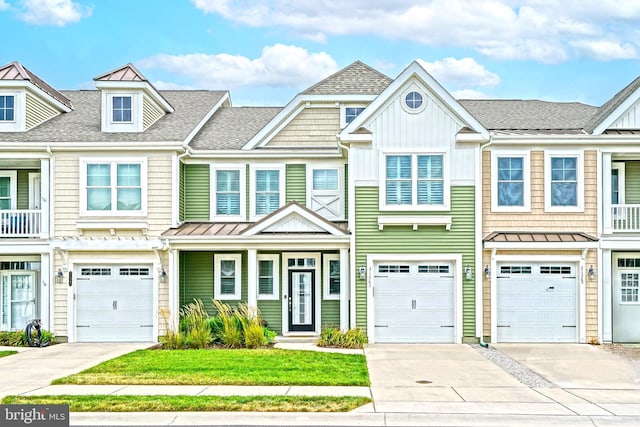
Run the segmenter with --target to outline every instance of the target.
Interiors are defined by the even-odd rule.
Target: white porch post
[[[169,278],[168,289],[169,318],[167,327],[175,331],[178,329],[179,321],[179,289],[180,285],[179,276],[179,253],[175,250],[170,250],[168,257],[168,265],[169,270],[168,274]]]
[[[49,159],[41,159],[40,164],[40,191],[41,197],[40,212],[40,230],[41,238],[46,239],[50,237],[50,222],[52,218],[51,211],[53,205],[51,202],[50,197],[53,192],[51,189],[50,170],[50,163]]]
[[[248,276],[248,289],[247,302],[249,310],[253,313],[257,313],[257,249],[248,249],[248,271],[247,269]]]
[[[350,293],[349,288],[349,278],[350,274],[349,261],[349,250],[343,247],[340,251],[340,329],[345,332],[349,327],[349,297]]]

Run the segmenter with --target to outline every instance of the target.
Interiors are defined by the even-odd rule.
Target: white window
[[[0,210],[16,209],[17,203],[17,171],[0,171]]]
[[[246,189],[246,167],[243,165],[211,165],[211,184],[212,194],[210,207],[212,220],[217,221],[246,221]]]
[[[493,151],[492,154],[491,177],[492,181],[491,186],[491,190],[492,211],[505,212],[526,212],[530,211],[530,175],[529,171],[530,163],[530,157],[528,152]]]
[[[143,99],[144,95],[140,92],[130,91],[102,91],[102,132],[143,132]]]
[[[0,95],[0,121],[5,122],[15,122],[15,95]]]
[[[412,114],[416,114],[422,112],[426,107],[427,103],[427,99],[422,91],[418,89],[416,85],[412,85],[412,87],[403,93],[401,99],[401,105],[403,109],[407,112]]]
[[[122,123],[128,123],[132,122],[132,96],[112,96],[112,121]]]
[[[545,210],[555,212],[580,212],[584,211],[583,199],[583,157],[582,152],[547,152],[545,155]]]
[[[141,215],[146,213],[147,185],[147,165],[146,160],[119,160],[107,161],[100,159],[81,159],[80,163],[81,171],[81,215]]]
[[[341,105],[340,115],[341,123],[341,127],[343,128],[347,125],[351,123],[366,107],[365,105]]]
[[[214,257],[215,264],[214,269],[214,298],[217,300],[241,300],[241,266],[242,254],[216,254]]]
[[[327,219],[344,219],[344,189],[342,171],[342,166],[340,167],[307,167],[307,207]]]
[[[265,216],[273,212],[284,205],[285,197],[285,174],[283,165],[262,165],[258,166],[252,166],[251,171],[250,197],[251,209],[251,217],[254,221],[257,218]]]
[[[263,300],[275,300],[279,298],[279,288],[280,284],[279,277],[279,256],[276,254],[261,254],[257,256],[257,271],[258,299]]]
[[[614,205],[625,204],[625,162],[613,162],[611,166],[611,203]]]
[[[340,296],[340,289],[341,285],[340,278],[340,262],[338,254],[324,255],[324,290],[323,295],[324,299],[330,299],[337,300]]]
[[[381,195],[380,200],[381,210],[449,210],[449,183],[445,153],[426,153],[424,154],[385,154],[383,170],[385,171],[384,181],[381,185]]]

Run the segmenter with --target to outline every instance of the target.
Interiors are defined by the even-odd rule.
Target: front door
[[[289,272],[289,289],[288,312],[289,331],[294,332],[311,331],[315,331],[314,317],[315,319],[314,284],[314,270],[294,270]]]
[[[22,330],[28,321],[32,320],[36,315],[36,284],[34,272],[7,271],[2,273],[1,278],[0,298],[1,302],[0,316],[2,320],[1,325],[3,330]]]
[[[613,292],[613,342],[640,342],[640,331],[638,327],[640,320],[640,257],[636,254],[621,257],[617,259],[617,271],[614,275]]]

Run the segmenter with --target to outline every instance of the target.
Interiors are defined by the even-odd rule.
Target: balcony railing
[[[0,238],[9,237],[39,237],[41,232],[41,210],[0,210]]]
[[[611,227],[613,231],[622,232],[640,232],[640,205],[628,205],[611,205]]]

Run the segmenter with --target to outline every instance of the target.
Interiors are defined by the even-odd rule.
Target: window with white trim
[[[0,121],[5,122],[11,122],[15,121],[15,96],[11,95],[0,95]]]
[[[132,123],[132,96],[112,96],[112,121],[116,123]]]
[[[214,254],[214,298],[217,300],[241,300],[241,270],[242,254]]]
[[[640,288],[640,273],[620,273],[620,291],[621,303],[640,303],[640,296],[639,292]]]
[[[442,210],[448,208],[449,200],[449,185],[445,175],[445,154],[438,154],[386,154],[385,159],[385,179],[381,203],[388,209],[401,209],[405,208],[422,209],[433,209]]]
[[[352,122],[358,115],[362,113],[366,107],[365,105],[346,105],[342,104],[340,108],[340,118],[341,128],[343,128]]]
[[[562,211],[575,212],[584,210],[583,199],[583,168],[582,153],[571,152],[563,153],[560,152],[556,153],[545,153],[545,207],[547,211]]]
[[[329,300],[336,300],[340,298],[341,277],[340,266],[340,259],[339,254],[329,254],[324,256],[324,285],[323,298]]]
[[[81,163],[81,184],[82,192],[81,197],[82,201],[81,212],[88,215],[111,214],[129,215],[133,214],[137,215],[146,213],[146,160],[103,161],[99,160],[83,159]]]
[[[492,211],[505,212],[526,212],[530,211],[530,176],[529,172],[530,162],[529,152],[503,151],[492,151],[491,180],[491,193]]]
[[[268,215],[278,209],[284,204],[285,196],[285,190],[284,165],[279,165],[275,166],[261,165],[259,166],[252,166],[251,171],[251,187],[250,191],[251,217],[254,219]]]
[[[245,165],[212,165],[211,174],[211,183],[212,195],[211,212],[212,220],[223,221],[242,221],[246,220],[245,211],[246,201],[245,197],[246,191],[246,169]]]
[[[0,210],[5,210],[16,209],[17,203],[17,171],[0,171]]]
[[[307,175],[307,207],[325,218],[332,220],[344,218],[344,208],[343,185],[341,168],[335,167],[309,167]]]
[[[276,254],[259,254],[257,257],[257,273],[258,299],[263,300],[274,300],[279,298],[279,288],[280,284],[279,277],[279,256]]]

